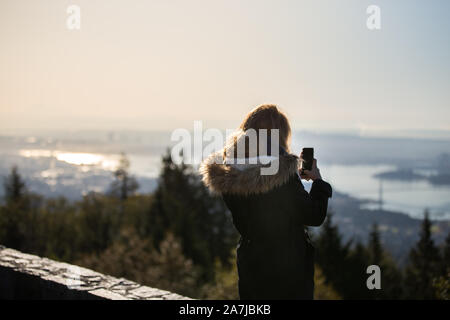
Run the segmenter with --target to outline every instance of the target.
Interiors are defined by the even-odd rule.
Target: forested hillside
[[[237,287],[237,273],[235,265],[235,247],[239,236],[233,226],[229,212],[221,199],[211,195],[201,182],[197,173],[188,165],[175,165],[169,155],[162,158],[163,164],[156,191],[151,194],[138,194],[136,180],[128,172],[129,163],[124,156],[119,167],[114,173],[114,182],[107,193],[88,193],[81,201],[71,202],[64,198],[45,198],[28,190],[20,175],[19,169],[14,167],[4,182],[4,201],[0,208],[0,244],[23,251],[84,266],[119,277],[123,277],[151,286],[169,290],[195,298],[222,299],[238,298]],[[316,233],[313,240],[316,247],[316,299],[449,299],[450,238],[448,234],[443,245],[437,247],[432,238],[433,226],[426,215],[416,242],[412,244],[404,266],[400,267],[398,263],[382,245],[379,228],[376,224],[372,224],[370,230],[360,230],[369,233],[369,241],[363,244],[353,240],[348,241],[339,231],[343,220],[335,219],[331,211],[325,223]],[[366,284],[367,276],[366,267],[373,264],[379,265],[382,271],[381,290],[368,290]]]

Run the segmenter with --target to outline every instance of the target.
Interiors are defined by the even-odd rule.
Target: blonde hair
[[[257,132],[261,129],[267,129],[267,135],[269,139],[271,138],[270,134],[270,130],[277,129],[279,130],[279,146],[283,148],[286,152],[290,152],[291,128],[287,117],[276,105],[270,104],[265,104],[251,110],[245,117],[238,129],[238,132],[244,133],[248,130],[252,129]],[[234,135],[228,143],[228,146],[236,146],[238,135]],[[246,155],[248,155],[248,150],[246,147]]]

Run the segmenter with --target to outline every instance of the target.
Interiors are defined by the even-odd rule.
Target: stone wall
[[[61,299],[72,300],[76,299],[105,300],[180,300],[189,298],[166,291],[149,287],[121,278],[116,278],[84,268],[24,253],[0,246],[0,299]]]

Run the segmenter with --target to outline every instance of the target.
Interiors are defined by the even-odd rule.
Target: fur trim
[[[279,164],[278,173],[273,175],[261,175],[261,167],[270,166],[270,164],[266,165],[261,164],[247,165],[242,170],[236,165],[223,164],[223,152],[218,152],[210,155],[200,166],[199,170],[203,178],[204,183],[213,193],[220,194],[224,193],[241,195],[258,194],[267,192],[274,188],[287,182],[291,176],[298,173],[299,163],[299,158],[291,154],[279,155]]]

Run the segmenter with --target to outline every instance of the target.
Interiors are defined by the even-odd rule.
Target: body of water
[[[450,219],[450,186],[439,187],[432,185],[427,180],[406,181],[381,180],[373,176],[379,173],[396,170],[396,166],[384,165],[349,165],[319,164],[323,178],[331,183],[334,189],[360,199],[370,200],[364,205],[369,208],[379,208],[381,199],[383,209],[404,212],[415,218],[422,218],[425,210],[427,208],[434,219]],[[38,151],[28,150],[21,150],[20,155],[24,157],[53,157],[58,160],[77,166],[86,173],[90,170],[99,168],[111,171],[117,166],[120,156],[116,154],[79,153],[75,152],[42,150]],[[130,172],[138,177],[157,178],[161,168],[161,155],[154,155],[132,154],[128,155],[130,162]],[[44,178],[48,176],[50,171],[46,170],[41,173]],[[304,182],[308,189],[308,183]]]
[[[374,177],[375,174],[395,170],[396,166],[382,165],[320,165],[321,173],[324,179],[330,182],[337,191],[345,193],[358,198],[374,201],[364,205],[369,208],[379,208],[379,201],[381,195],[382,205],[382,209],[404,212],[415,218],[422,218],[426,208],[434,219],[450,219],[450,186],[436,186],[431,184],[426,180],[401,181],[387,180]]]
[[[425,209],[430,210],[430,216],[435,219],[450,219],[450,186],[438,186],[430,184],[427,179],[410,181],[389,180],[377,178],[373,175],[396,170],[400,164],[407,163],[416,168],[422,168],[431,163],[436,156],[448,150],[450,144],[446,141],[430,141],[423,145],[427,147],[425,159],[420,157],[423,153],[416,153],[417,140],[394,140],[353,137],[340,137],[316,135],[309,134],[299,139],[305,146],[316,146],[318,162],[323,178],[331,183],[335,190],[366,201],[363,205],[369,208],[379,208],[381,199],[383,209],[402,212],[416,218],[422,218]],[[30,182],[33,190],[39,192],[47,192],[53,195],[72,195],[77,196],[93,190],[104,191],[109,185],[113,170],[117,167],[120,157],[119,150],[125,150],[130,161],[130,172],[141,179],[142,192],[148,192],[155,188],[154,180],[158,177],[161,167],[161,157],[167,146],[167,134],[161,134],[155,138],[155,133],[148,136],[140,135],[132,139],[127,136],[118,142],[107,135],[104,141],[97,138],[90,141],[83,136],[72,140],[41,138],[25,138],[7,137],[0,140],[0,175],[7,175],[12,165],[18,165],[20,173]],[[296,153],[300,153],[301,145],[295,142]],[[382,165],[383,161],[393,165]],[[305,182],[306,189],[311,185]],[[383,155],[380,159],[375,157]]]

